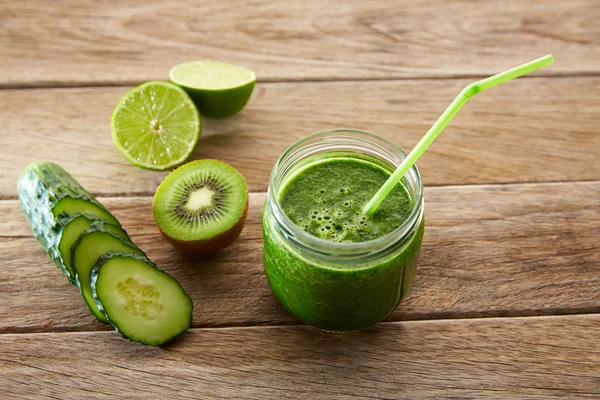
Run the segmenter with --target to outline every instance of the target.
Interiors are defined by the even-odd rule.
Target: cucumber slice
[[[129,253],[145,256],[145,254],[130,241],[126,241],[106,228],[104,224],[100,222],[94,222],[90,227],[82,233],[77,241],[72,247],[72,267],[75,273],[76,281],[80,289],[81,293],[91,312],[100,322],[109,323],[101,311],[99,311],[93,297],[90,285],[90,272],[95,264],[102,255],[110,251]]]
[[[69,215],[60,219],[60,222],[63,227],[62,230],[58,245],[58,249],[62,258],[63,263],[69,274],[68,278],[72,283],[76,283],[74,271],[71,264],[71,250],[73,245],[79,238],[82,233],[89,228],[94,222],[99,221],[96,215],[86,214],[76,214],[74,215]],[[124,240],[131,241],[125,230],[123,230],[120,226],[108,223],[104,223],[104,227],[109,231],[117,235]]]
[[[94,215],[99,219],[116,225],[120,225],[119,221],[109,212],[102,206],[88,198],[82,197],[75,198],[73,197],[65,197],[57,202],[53,207],[52,212],[55,218],[66,214],[71,215],[78,213],[85,213]]]
[[[146,258],[112,252],[102,256],[92,270],[91,277],[93,294],[99,308],[119,333],[126,338],[149,345],[158,346],[170,340],[190,327],[192,318],[193,304],[191,300],[177,281],[165,272],[159,269]]]
[[[73,279],[65,265],[58,247],[63,230],[58,217],[61,213],[88,213],[96,215],[100,218],[119,225],[118,221],[86,190],[59,165],[46,161],[39,161],[26,166],[18,180],[18,195],[21,207],[31,227],[35,237],[47,251],[51,259],[69,280]]]

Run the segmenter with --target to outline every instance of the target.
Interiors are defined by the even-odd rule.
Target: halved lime
[[[231,116],[242,110],[251,96],[256,81],[256,77],[253,71],[244,67],[216,61],[205,60],[185,62],[174,67],[169,71],[169,79],[174,83],[182,87],[192,98],[201,114],[211,118],[223,118]]]
[[[201,129],[201,120],[195,105],[186,93],[180,88],[170,83],[157,81],[150,81],[134,88],[127,93],[120,101],[113,112],[111,120],[111,127],[113,140],[116,146],[129,161],[140,167],[155,170],[166,170],[182,164],[190,157],[199,140]]]

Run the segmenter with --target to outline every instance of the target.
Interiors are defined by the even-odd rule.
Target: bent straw
[[[370,215],[374,213],[379,205],[431,144],[458,112],[467,101],[473,96],[482,91],[529,73],[553,63],[554,59],[552,55],[547,55],[538,59],[498,74],[473,83],[464,88],[460,93],[403,161],[363,209],[364,214]]]

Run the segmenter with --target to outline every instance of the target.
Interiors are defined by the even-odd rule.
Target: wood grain
[[[426,188],[426,232],[416,282],[408,298],[388,319],[396,320],[563,314],[600,312],[600,276],[597,271],[600,264],[600,182],[584,183],[451,187]],[[252,194],[248,221],[239,241],[229,248],[209,258],[191,258],[179,253],[163,240],[154,224],[151,208],[151,198],[108,198],[102,200],[119,219],[137,244],[160,266],[180,281],[194,302],[194,327],[289,324],[296,320],[284,311],[272,295],[263,273],[260,217],[265,194]],[[106,329],[89,314],[75,287],[67,283],[40,246],[30,235],[29,228],[15,201],[1,201],[0,209],[0,332],[26,332]]]
[[[261,80],[333,80],[344,79],[479,76],[492,74],[549,53],[556,55],[558,63],[541,74],[587,74],[600,72],[600,32],[597,28],[600,12],[596,0],[525,2],[518,0],[497,0],[484,2],[431,0],[391,2],[386,0],[327,2],[316,0],[297,2],[291,7],[288,3],[267,0],[203,1],[116,1],[71,0],[53,3],[51,8],[34,1],[5,1],[0,4],[0,87],[33,87],[37,86],[131,84],[151,79],[166,79],[168,71],[175,64],[192,59],[215,59],[242,64],[254,69]]]
[[[525,79],[500,87],[472,99],[418,163],[426,185],[474,184],[478,183],[600,180],[600,164],[597,160],[600,149],[600,96],[600,78],[540,78]],[[237,116],[227,120],[204,120],[204,131],[193,158],[217,158],[232,164],[246,176],[251,191],[266,191],[269,174],[277,158],[291,144],[305,135],[324,129],[343,126],[376,132],[410,150],[468,81],[464,80],[437,81],[421,80],[392,82],[300,83],[259,85],[248,107]],[[49,159],[60,163],[93,193],[105,195],[153,194],[165,174],[139,169],[130,164],[113,145],[110,132],[110,116],[114,106],[128,88],[81,88],[77,89],[16,90],[0,90],[0,119],[3,123],[3,133],[0,137],[0,198],[16,198],[16,180],[24,166],[37,159]]]
[[[600,334],[600,315],[504,319],[412,322],[380,324],[376,329],[343,335],[323,333],[307,327],[283,327],[192,330],[181,336],[175,343],[157,349],[121,340],[115,332],[0,335],[0,371],[0,391],[9,394],[11,399],[51,398],[72,399],[112,396],[141,399],[168,398],[190,399],[203,398],[295,399],[354,398],[398,399],[403,398],[466,398],[515,399],[596,398],[600,395],[600,344],[596,339]]]

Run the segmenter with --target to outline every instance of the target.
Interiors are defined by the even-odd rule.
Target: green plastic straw
[[[473,83],[465,87],[414,148],[363,209],[364,213],[370,215],[374,213],[377,208],[385,198],[431,144],[458,112],[467,101],[471,97],[482,91],[542,68],[553,63],[554,59],[552,55],[547,55],[538,59],[479,81]]]

